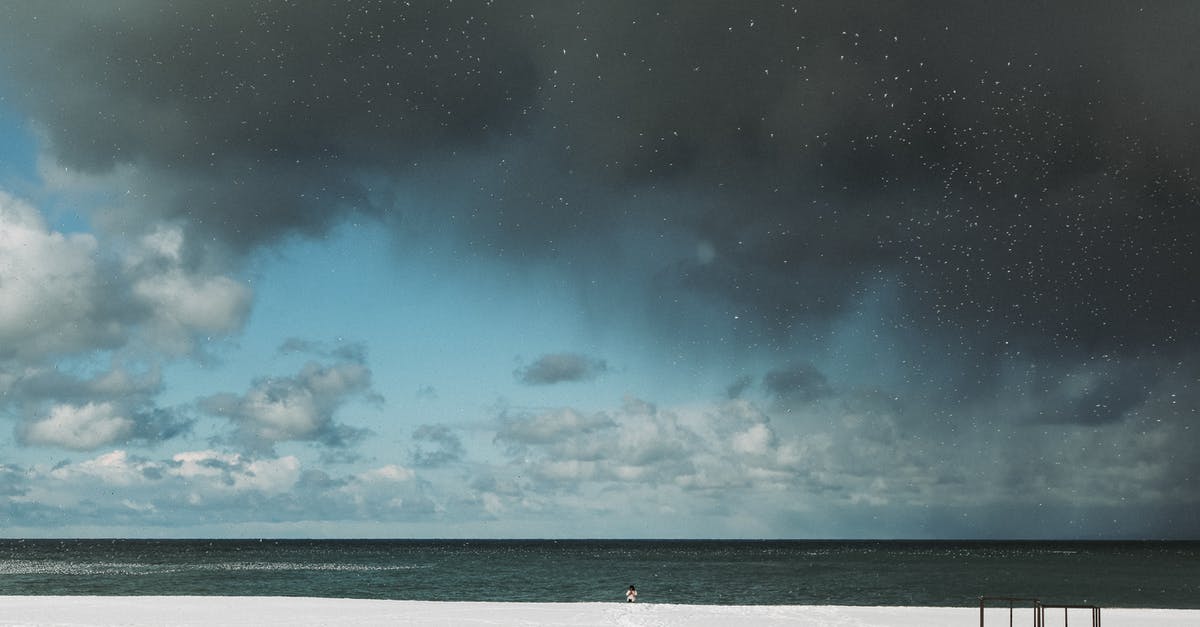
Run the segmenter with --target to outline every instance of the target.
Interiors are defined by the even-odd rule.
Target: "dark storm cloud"
[[[608,367],[605,361],[573,353],[556,353],[543,355],[530,365],[518,369],[514,373],[519,382],[529,385],[549,385],[559,383],[589,381],[606,372]]]
[[[1118,3],[1011,8],[993,3],[921,4],[721,2],[463,2],[424,5],[237,3],[215,7],[184,3],[10,3],[1,8],[3,71],[19,105],[38,121],[53,155],[67,166],[92,172],[133,164],[145,182],[146,202],[107,219],[124,228],[135,218],[173,218],[239,252],[291,233],[318,234],[354,211],[381,216],[408,232],[451,230],[470,253],[520,262],[559,261],[587,276],[647,282],[645,308],[693,340],[711,340],[689,314],[696,303],[737,315],[747,341],[785,343],[800,335],[823,336],[881,284],[894,287],[893,333],[920,339],[909,358],[948,370],[958,400],[997,394],[1005,349],[1059,373],[1103,354],[1123,362],[1140,387],[1151,388],[1159,373],[1140,358],[1178,359],[1193,372],[1200,305],[1189,287],[1198,279],[1198,95],[1190,70],[1200,59],[1191,37],[1200,18],[1185,6],[1133,7]],[[1110,412],[1059,411],[1064,420],[1089,423],[1114,421],[1140,397],[1127,389],[1106,400]]]
[[[100,173],[124,162],[146,168],[172,189],[154,190],[169,204],[157,210],[220,236],[239,249],[292,232],[316,233],[338,220],[340,210],[366,209],[364,177],[381,173],[396,175],[439,152],[484,143],[490,135],[514,128],[535,87],[532,69],[512,37],[522,16],[490,9],[487,2],[445,3],[435,7],[367,6],[353,1],[302,6],[260,1],[211,7],[190,3],[132,2],[111,3],[11,4],[4,6],[6,75],[21,86],[22,100],[45,130],[53,152],[67,167]]]

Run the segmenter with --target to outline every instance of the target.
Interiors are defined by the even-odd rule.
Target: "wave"
[[[37,575],[89,576],[96,575],[150,575],[186,572],[300,572],[313,571],[336,572],[388,572],[414,570],[428,568],[428,565],[368,565],[364,564],[246,561],[212,563],[174,564],[135,563],[121,562],[76,562],[25,560],[2,560],[0,564],[0,576]]]

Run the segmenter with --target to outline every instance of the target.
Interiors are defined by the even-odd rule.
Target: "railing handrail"
[[[1077,609],[1091,610],[1092,627],[1101,627],[1101,608],[1095,605],[1087,604],[1047,604],[1036,598],[1024,597],[989,596],[980,596],[980,627],[984,627],[986,605],[990,603],[1007,602],[1009,611],[1009,626],[1013,626],[1013,612],[1015,603],[1029,603],[1034,614],[1034,627],[1045,627],[1045,609],[1064,609],[1064,627],[1066,627],[1069,620],[1068,610]]]

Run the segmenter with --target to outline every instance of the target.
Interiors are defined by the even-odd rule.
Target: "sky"
[[[1187,3],[979,3],[708,1],[177,2],[144,0],[16,2],[0,6],[0,535],[16,537],[207,537],[1200,538],[1200,282],[1200,97],[1194,75],[1200,14]]]

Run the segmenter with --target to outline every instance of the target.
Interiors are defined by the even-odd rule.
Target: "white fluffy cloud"
[[[261,459],[250,459],[240,454],[205,450],[184,452],[174,455],[165,474],[183,479],[193,488],[192,495],[193,502],[198,501],[200,492],[234,493],[245,492],[256,492],[264,494],[281,494],[292,490],[300,478],[301,463],[295,456]]]
[[[136,336],[160,348],[172,348],[177,354],[191,350],[194,335],[225,335],[239,330],[248,314],[252,297],[251,289],[225,275],[186,269],[182,258],[183,234],[177,229],[162,228],[140,239],[117,262],[101,255],[101,243],[91,234],[64,234],[50,230],[35,207],[0,191],[0,359],[35,360],[118,347]]]
[[[59,466],[48,472],[46,476],[61,481],[89,480],[112,486],[129,486],[147,481],[144,471],[154,465],[150,462],[133,458],[125,450],[115,450],[80,462]]]
[[[106,316],[99,301],[102,279],[96,272],[98,243],[93,236],[84,234],[66,235],[49,230],[39,214],[33,207],[0,191],[0,358],[40,359],[51,355],[87,349],[100,345],[110,345],[123,335],[118,321]]]
[[[220,273],[187,266],[184,234],[177,228],[160,228],[126,246],[116,246],[91,234],[62,234],[51,229],[35,207],[0,190],[0,414],[18,418],[17,439],[26,444],[85,451],[135,438],[148,441],[170,438],[187,429],[189,422],[155,406],[155,397],[160,390],[160,365],[194,350],[197,337],[228,336],[241,328],[249,311],[252,294],[247,287]],[[97,358],[113,360],[108,370],[76,367],[80,363],[95,364]],[[136,375],[119,363],[127,353],[139,367]],[[71,369],[59,366],[64,360],[76,363]]]
[[[64,234],[53,231],[33,206],[0,190],[0,357],[38,358],[115,346],[137,332],[168,335],[166,339],[179,342],[179,336],[232,333],[244,323],[252,296],[251,289],[225,275],[185,267],[185,238],[179,228],[160,227],[108,259],[101,255],[102,242],[89,233]]]
[[[334,422],[334,413],[353,397],[368,392],[370,385],[370,370],[359,362],[346,362],[325,366],[310,362],[295,377],[267,378],[257,381],[244,395],[226,394],[214,395],[203,400],[200,405],[210,413],[227,417],[236,423],[242,435],[253,441],[269,443],[288,440],[317,441],[332,445],[343,445],[346,440],[357,436],[359,432]]]
[[[357,510],[365,515],[382,510],[400,510],[414,501],[419,501],[419,488],[416,484],[416,474],[410,469],[396,465],[388,465],[366,471],[351,477],[339,490],[340,496],[345,497]]]
[[[222,275],[217,277],[189,275],[177,269],[167,272],[138,281],[134,286],[134,292],[152,306],[157,321],[182,330],[227,333],[238,328],[248,308],[250,297],[250,289]]]
[[[28,366],[6,372],[0,365],[0,407],[8,407],[19,420],[16,430],[17,441],[27,445],[48,446],[77,450],[91,450],[119,443],[135,442],[156,443],[190,432],[194,421],[188,417],[186,409],[155,407],[154,398],[162,388],[161,373],[157,367],[135,372],[122,363],[113,363],[107,368],[84,377],[49,366]]]
[[[172,348],[178,352],[190,349],[192,336],[198,333],[222,335],[234,332],[242,326],[250,308],[253,293],[248,287],[226,276],[187,271],[182,264],[184,237],[178,228],[161,228],[144,236],[125,262],[126,270],[133,278],[131,288],[135,301],[143,304],[151,314],[145,325],[152,330],[152,337],[160,347]]]
[[[25,424],[22,429],[22,439],[29,444],[60,447],[75,450],[91,450],[103,445],[124,439],[132,435],[136,422],[120,413],[112,403],[87,403],[81,406],[71,405],[55,405],[46,417]]]

